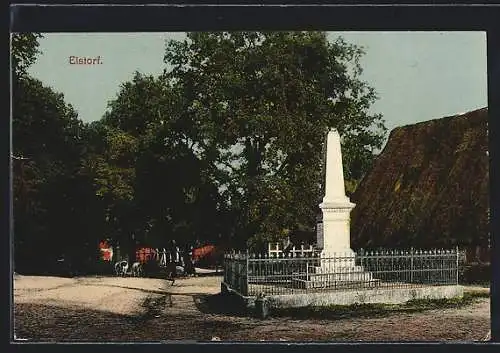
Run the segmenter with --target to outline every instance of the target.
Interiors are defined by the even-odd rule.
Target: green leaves
[[[128,226],[127,232],[136,234],[136,239],[151,242],[159,246],[166,246],[169,239],[175,239],[179,242],[194,242],[195,238],[213,237],[220,232],[217,228],[217,212],[223,209],[215,185],[221,176],[215,177],[213,164],[218,160],[219,151],[213,148],[214,136],[210,135],[206,125],[202,124],[192,113],[192,109],[199,103],[182,87],[175,84],[175,80],[164,75],[155,78],[136,73],[132,81],[123,84],[116,98],[109,103],[109,109],[97,129],[106,142],[98,154],[106,156],[109,166],[97,181],[101,185],[100,192],[104,193],[113,191],[106,186],[111,182],[116,191],[124,191],[127,198],[119,197],[110,202],[110,208],[118,199],[127,201],[135,211],[136,222]],[[127,223],[128,214],[117,215],[117,221],[123,224]]]
[[[339,39],[329,43],[324,32],[233,32],[228,33],[191,33],[183,42],[170,42],[166,47],[165,62],[173,68],[164,75],[179,87],[187,101],[193,102],[189,106],[190,117],[211,140],[218,150],[227,152],[219,155],[217,167],[229,175],[226,179],[232,186],[226,185],[228,201],[245,216],[235,227],[243,234],[261,234],[262,239],[283,233],[283,229],[292,229],[300,224],[314,224],[322,180],[321,153],[324,135],[329,128],[336,127],[344,136],[346,178],[355,180],[360,179],[369,167],[373,156],[372,151],[381,146],[385,132],[381,116],[368,114],[368,109],[376,97],[374,90],[358,78],[362,71],[358,60],[364,54],[362,50]]]
[[[28,67],[32,65],[36,60],[36,56],[41,53],[38,40],[43,37],[41,34],[35,33],[13,33],[11,36],[11,58],[13,73],[16,78],[20,78],[25,76]]]
[[[40,161],[55,158],[61,158],[63,162],[70,164],[78,159],[79,149],[81,145],[81,137],[84,125],[78,120],[77,115],[73,108],[65,103],[63,95],[54,92],[48,87],[43,86],[41,82],[28,76],[13,82],[13,141],[14,153]]]
[[[80,250],[75,258],[84,258],[87,253],[85,244],[97,244],[97,239],[102,233],[98,231],[101,207],[95,197],[90,178],[82,172],[82,161],[86,148],[84,139],[87,134],[85,126],[78,118],[73,108],[65,102],[62,95],[43,85],[40,81],[26,75],[13,78],[13,141],[14,157],[13,161],[14,177],[14,219],[16,268],[20,271],[39,273],[48,269],[58,256],[69,253],[71,248]],[[32,262],[34,257],[40,259],[36,263]]]

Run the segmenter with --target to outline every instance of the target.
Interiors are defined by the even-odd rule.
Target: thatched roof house
[[[350,199],[357,204],[351,214],[351,243],[353,248],[368,247],[428,247],[475,246],[488,247],[488,227],[489,199],[488,163],[487,107],[468,113],[396,128],[392,130],[385,148],[376,160],[371,171],[364,178]]]

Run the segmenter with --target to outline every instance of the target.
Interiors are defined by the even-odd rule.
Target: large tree
[[[80,174],[89,177],[94,188],[94,196],[101,206],[100,218],[102,222],[101,234],[102,238],[109,238],[117,241],[122,244],[127,244],[129,240],[125,235],[133,234],[134,226],[133,221],[136,216],[133,211],[133,204],[134,194],[133,185],[135,178],[135,163],[137,151],[137,139],[131,135],[119,129],[103,124],[100,120],[87,125],[85,138],[86,148],[84,157],[81,164]]]
[[[255,32],[207,33],[190,33],[184,41],[170,41],[166,47],[165,62],[172,68],[165,73],[165,80],[174,84],[181,90],[184,104],[181,115],[197,127],[196,145],[200,155],[209,156],[225,179],[220,178],[219,187],[227,197],[227,202],[238,216],[234,225],[242,245],[248,238],[256,244],[279,238],[299,228],[313,225],[321,192],[322,172],[322,146],[327,129],[337,127],[343,138],[344,160],[346,179],[358,180],[370,166],[374,149],[381,147],[385,132],[382,118],[367,111],[376,97],[375,91],[360,79],[361,69],[359,61],[364,52],[360,48],[346,43],[340,38],[333,42],[328,41],[326,33],[317,32]]]
[[[83,220],[86,210],[82,199],[87,195],[87,186],[79,173],[83,149],[82,138],[84,127],[71,106],[65,103],[63,96],[46,87],[39,80],[25,76],[13,83],[13,115],[14,211],[14,224],[16,247],[19,262],[26,264],[31,263],[36,267],[35,262],[29,258],[36,259],[39,252],[43,252],[44,256],[37,260],[39,266],[42,259],[51,260],[69,251],[72,246],[76,250],[86,236],[83,232],[86,224]]]
[[[197,126],[184,115],[185,99],[180,93],[177,87],[164,79],[135,73],[132,80],[123,84],[115,99],[109,103],[109,108],[100,123],[102,127],[113,129],[118,133],[136,139],[137,147],[134,161],[129,161],[128,166],[134,169],[134,179],[128,185],[133,187],[133,199],[131,203],[135,221],[125,237],[130,237],[134,232],[135,238],[151,246],[166,246],[169,240],[175,239],[181,243],[193,243],[196,239],[217,238],[221,232],[217,220],[223,206],[220,199],[213,175],[209,170],[212,165],[200,154],[196,144],[199,134]]]
[[[29,76],[26,71],[35,60],[38,53],[38,39],[42,36],[35,34],[14,34],[12,38],[12,54],[14,74],[12,83],[13,105],[12,127],[13,143],[13,193],[15,256],[16,269],[21,272],[37,272],[48,270],[62,254],[81,264],[96,246],[99,235],[99,223],[100,211],[91,179],[81,172],[81,164],[85,149],[85,126],[78,118],[76,111],[65,101],[63,95],[46,86],[40,81]]]

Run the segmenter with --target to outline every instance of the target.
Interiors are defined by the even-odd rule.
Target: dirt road
[[[103,277],[61,278],[55,277],[17,276],[14,281],[15,325],[16,337],[36,341],[139,341],[190,340],[209,340],[215,337],[224,340],[253,341],[310,341],[314,340],[343,341],[430,341],[453,340],[467,341],[483,339],[490,327],[490,308],[488,299],[480,299],[471,306],[413,313],[395,313],[385,317],[370,318],[312,319],[294,319],[290,317],[270,318],[266,320],[243,316],[233,312],[227,298],[219,296],[221,276],[208,276],[179,279],[172,285],[170,281],[160,279]]]

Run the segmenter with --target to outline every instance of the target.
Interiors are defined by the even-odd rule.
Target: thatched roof
[[[372,169],[364,178],[350,199],[357,204],[351,214],[351,243],[353,248],[368,247],[448,247],[458,245],[488,245],[488,230],[489,194],[488,169],[487,107],[468,113],[396,128],[392,130],[385,148],[377,158]]]

